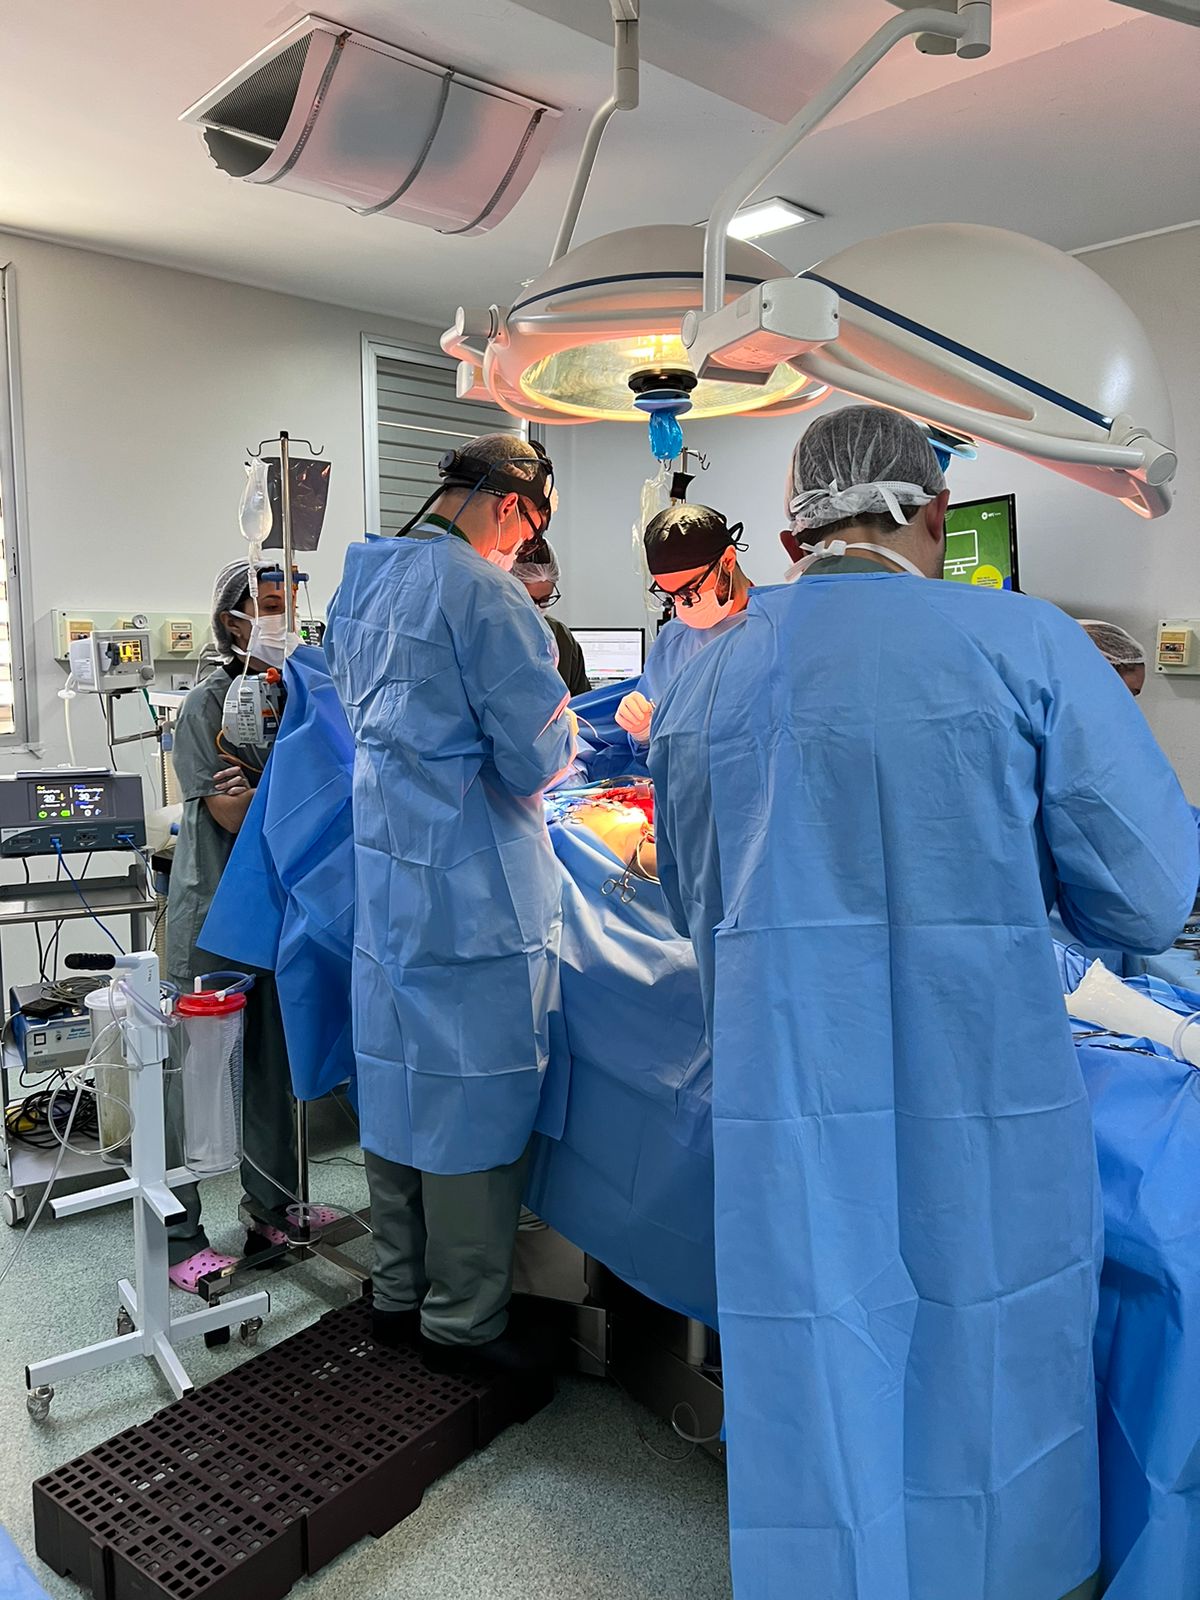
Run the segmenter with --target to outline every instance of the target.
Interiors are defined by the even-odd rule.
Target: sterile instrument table
[[[75,886],[68,880],[33,883],[0,884],[0,994],[6,994],[3,958],[4,930],[20,926],[89,920],[93,911],[98,918],[128,917],[131,950],[145,949],[152,917],[158,912],[157,902],[147,894],[143,869],[131,866],[127,875],[84,879],[88,905],[84,905]],[[4,1151],[9,1183],[3,1197],[5,1222],[16,1227],[27,1217],[26,1190],[46,1185],[60,1157],[59,1149],[35,1150],[5,1136]],[[56,1182],[110,1173],[115,1183],[124,1177],[123,1169],[103,1161],[98,1154],[91,1156],[69,1150],[61,1153]],[[10,1076],[21,1071],[20,1055],[6,1034],[0,1061],[0,1095],[6,1108],[10,1102]],[[36,1078],[50,1080],[52,1072],[31,1074]]]

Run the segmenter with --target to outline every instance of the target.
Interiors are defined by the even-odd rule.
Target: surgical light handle
[[[823,121],[859,83],[899,42],[916,35],[929,34],[956,40],[958,55],[973,59],[989,53],[991,33],[991,0],[960,0],[956,16],[930,6],[908,11],[889,20],[869,39],[832,80],[775,134],[720,194],[706,225],[702,316],[709,316],[724,307],[727,230],[739,209],[813,128]]]

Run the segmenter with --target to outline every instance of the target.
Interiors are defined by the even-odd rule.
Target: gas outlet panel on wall
[[[143,629],[150,633],[153,659],[157,661],[196,661],[210,636],[210,618],[208,612],[190,613],[182,609],[169,612],[147,612],[132,606],[122,611],[102,610],[84,606],[71,609],[55,609],[50,613],[55,657],[65,666],[69,658],[70,644],[98,630]]]

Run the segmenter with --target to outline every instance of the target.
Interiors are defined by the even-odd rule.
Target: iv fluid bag
[[[246,481],[239,508],[239,522],[243,536],[254,548],[261,548],[271,531],[272,517],[268,487],[268,462],[259,458],[254,458],[246,463]]]
[[[651,577],[646,561],[643,537],[645,529],[654,516],[670,504],[669,484],[670,480],[666,462],[660,462],[656,474],[645,481],[641,489],[639,515],[632,528],[632,551],[634,568],[643,586],[643,592],[646,596],[646,608],[649,615],[657,616],[656,604],[649,599],[648,592]]]

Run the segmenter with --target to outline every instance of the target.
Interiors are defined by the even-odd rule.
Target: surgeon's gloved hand
[[[639,692],[634,691],[624,697],[619,704],[615,713],[615,722],[635,740],[641,743],[649,743],[654,703]]]

